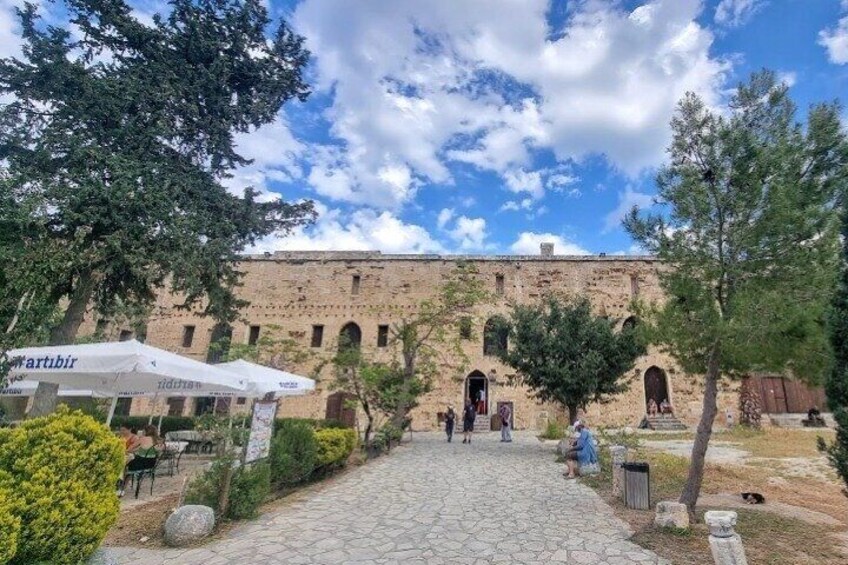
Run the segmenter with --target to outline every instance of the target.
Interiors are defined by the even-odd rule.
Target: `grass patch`
[[[560,440],[564,438],[566,434],[566,427],[561,425],[554,421],[550,421],[552,422],[548,422],[547,426],[543,433],[538,436],[540,439],[551,440]]]
[[[711,439],[717,441],[736,443],[739,449],[749,452],[753,457],[774,458],[814,457],[820,456],[817,446],[817,437],[822,436],[828,441],[833,439],[836,431],[829,429],[817,429],[813,430],[770,427],[758,430],[743,426],[735,426],[731,429],[714,431]],[[682,432],[680,433],[642,435],[642,440],[655,441],[693,440],[694,432]]]

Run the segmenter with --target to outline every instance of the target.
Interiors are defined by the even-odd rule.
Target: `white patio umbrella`
[[[38,385],[37,381],[23,379],[21,380],[8,380],[4,386],[0,388],[0,397],[30,397],[34,396]],[[64,397],[95,397],[102,398],[112,396],[89,390],[81,390],[71,389],[61,385],[57,395]]]
[[[216,366],[238,374],[247,379],[248,383],[248,393],[239,396],[263,397],[267,394],[272,393],[276,396],[294,396],[307,394],[315,389],[315,380],[287,372],[242,360],[237,360],[232,362],[222,363]]]
[[[197,396],[202,394],[211,396],[215,393],[237,393],[247,390],[247,381],[243,376],[132,340],[123,342],[25,348],[7,351],[7,357],[11,362],[10,376],[63,385],[77,389],[87,389],[112,395],[112,402],[106,424],[110,424],[119,396],[144,396],[160,394],[188,395]]]

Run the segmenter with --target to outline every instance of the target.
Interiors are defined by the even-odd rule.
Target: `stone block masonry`
[[[271,336],[286,343],[285,351],[278,351],[272,360],[275,365],[306,376],[323,365],[314,395],[280,400],[280,416],[323,418],[331,394],[332,368],[325,365],[337,349],[340,332],[357,337],[366,356],[376,360],[390,360],[396,353],[381,339],[381,326],[389,326],[414,313],[423,300],[432,299],[460,262],[473,263],[495,300],[473,312],[471,336],[461,341],[467,364],[445,350],[433,387],[413,413],[413,428],[428,431],[439,427],[437,415],[449,405],[461,406],[472,376],[476,387],[485,387],[489,415],[496,412],[498,402],[512,402],[516,429],[534,429],[551,420],[565,421],[566,415],[560,407],[538,403],[523,387],[510,384],[511,370],[483,352],[483,327],[490,317],[507,314],[510,303],[531,303],[552,292],[588,295],[598,314],[609,317],[620,328],[632,315],[630,308],[633,299],[660,300],[662,296],[656,275],[662,264],[652,257],[528,255],[524,256],[385,255],[378,252],[279,252],[245,257],[238,267],[245,275],[237,294],[251,303],[242,313],[243,321],[233,327],[232,342],[245,344],[257,336]],[[589,406],[583,415],[590,425],[636,426],[646,411],[645,373],[656,367],[665,381],[666,392],[680,419],[692,426],[700,416],[702,383],[699,377],[683,374],[667,355],[652,349],[631,371],[631,389],[608,404]],[[206,361],[215,321],[176,308],[180,298],[162,293],[147,325],[147,343]],[[737,410],[737,395],[732,386],[719,394],[719,414]],[[188,398],[185,403],[171,403],[171,411],[192,415],[197,401]],[[149,413],[149,399],[134,399],[131,413]],[[249,404],[230,404],[235,414],[245,410]],[[88,319],[87,326],[93,332],[96,321]]]

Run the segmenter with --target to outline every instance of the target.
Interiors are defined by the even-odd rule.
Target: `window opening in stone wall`
[[[359,275],[354,275],[352,279],[352,287],[351,291],[353,295],[358,295],[360,290],[361,276]]]
[[[187,325],[183,327],[182,340],[182,347],[187,348],[191,347],[192,345],[195,332],[195,325]]]
[[[500,296],[504,296],[505,290],[504,275],[498,274],[496,277],[496,294]]]
[[[206,414],[212,414],[215,406],[215,397],[199,397],[195,399],[194,416],[202,416]]]
[[[246,401],[246,397],[237,397],[236,402],[237,405],[245,405]]]
[[[388,345],[389,329],[389,325],[378,325],[377,347],[385,347]]]
[[[250,326],[249,330],[248,341],[248,345],[253,346],[257,344],[259,338],[260,332],[260,326],[254,325],[255,326]]]
[[[114,416],[129,416],[132,402],[132,398],[128,397],[122,397],[117,400],[115,407]]]
[[[636,298],[639,294],[639,283],[637,275],[631,275],[630,277],[631,293],[631,297]]]
[[[312,325],[311,347],[316,348],[322,346],[324,325]]]
[[[185,402],[185,397],[171,397],[167,399],[168,411],[168,416],[182,416],[184,412]]]
[[[488,320],[484,327],[484,336],[483,353],[487,356],[495,356],[499,353],[507,350],[508,344],[508,331],[505,321],[499,317],[493,317]]]
[[[229,350],[232,338],[232,327],[227,324],[216,324],[212,331],[209,348],[207,352],[207,363],[218,363],[226,360]]]
[[[132,338],[133,334],[132,330],[121,330],[120,334],[119,335],[119,341],[123,342],[128,341]]]
[[[473,329],[472,324],[472,319],[466,316],[459,319],[459,334],[461,339],[468,340],[472,339],[472,333]]]
[[[361,340],[362,336],[360,327],[355,322],[349,322],[342,327],[339,333],[338,346],[339,353],[340,352],[350,349],[359,349],[361,345]]]

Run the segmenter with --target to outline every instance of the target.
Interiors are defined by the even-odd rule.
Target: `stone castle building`
[[[367,357],[385,361],[395,354],[388,346],[390,326],[405,312],[413,312],[424,299],[432,298],[461,261],[472,263],[495,300],[480,307],[472,321],[473,329],[460,343],[467,359],[464,370],[446,369],[434,379],[432,391],[425,395],[413,413],[413,429],[435,429],[447,404],[461,407],[465,396],[484,396],[486,417],[479,418],[485,424],[500,402],[512,402],[516,429],[540,429],[550,420],[566,421],[567,414],[562,407],[536,402],[524,387],[509,384],[511,369],[499,363],[491,353],[484,328],[488,319],[508,312],[510,302],[529,303],[552,291],[588,295],[598,314],[612,318],[619,327],[633,321],[630,304],[636,296],[650,301],[662,299],[657,278],[658,260],[645,256],[556,256],[550,244],[543,244],[541,256],[388,255],[377,252],[280,252],[245,257],[239,268],[246,274],[237,293],[251,303],[242,313],[244,321],[222,330],[213,320],[176,308],[177,301],[172,296],[162,295],[146,327],[146,343],[203,361],[214,360],[220,353],[211,343],[229,339],[232,347],[271,340],[281,345],[269,351],[273,365],[307,376],[323,365],[314,394],[279,400],[279,415],[316,418],[339,417],[345,406],[332,386],[333,370],[326,362],[337,350],[341,334],[358,343]],[[702,387],[699,377],[682,373],[668,356],[653,348],[632,369],[630,390],[608,404],[589,406],[584,416],[592,425],[638,425],[646,411],[647,400],[668,398],[680,419],[691,425],[699,419]],[[170,398],[166,409],[172,415],[195,415],[207,410],[244,412],[249,404],[243,398],[228,402],[206,398]],[[719,395],[720,416],[731,410],[735,417],[739,400],[735,390],[723,389]],[[118,411],[134,414],[150,414],[150,399],[123,400]]]

